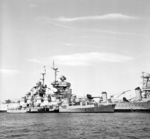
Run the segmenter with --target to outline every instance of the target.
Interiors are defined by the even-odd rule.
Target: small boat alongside
[[[55,105],[54,107],[52,106],[49,107],[30,107],[28,111],[26,112],[31,113],[58,113],[59,111],[58,105],[57,108]]]

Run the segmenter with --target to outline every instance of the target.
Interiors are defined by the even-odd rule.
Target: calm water
[[[124,139],[128,138],[135,139],[139,138],[140,139],[149,139],[150,137],[150,114],[148,113],[122,113],[100,114],[72,114],[59,113],[45,114],[14,114],[0,113],[0,137],[1,139],[5,138],[10,139],[46,139],[95,139],[102,138],[107,139],[111,138],[118,139]]]

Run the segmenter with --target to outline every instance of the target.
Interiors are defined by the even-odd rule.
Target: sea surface
[[[32,113],[16,114],[4,113],[0,113],[0,139],[6,139],[4,138],[11,139],[150,139],[150,113],[109,113],[105,114],[101,113],[70,113],[72,114],[66,113]]]

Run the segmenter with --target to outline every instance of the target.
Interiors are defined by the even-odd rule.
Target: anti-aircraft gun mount
[[[33,95],[35,96],[38,95],[41,97],[43,97],[45,95],[47,86],[45,83],[45,81],[46,69],[44,65],[44,72],[41,73],[42,77],[40,80],[40,81],[37,82],[35,86],[32,87],[30,91],[32,92],[35,91]]]

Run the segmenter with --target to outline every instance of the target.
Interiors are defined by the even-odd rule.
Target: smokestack
[[[72,89],[68,89],[67,96],[68,104],[72,103],[71,102]]]
[[[106,104],[107,100],[107,92],[102,92],[103,103],[104,101]]]
[[[135,88],[135,94],[137,99],[140,100],[142,99],[141,92],[141,91],[140,87],[136,87],[138,88]]]

